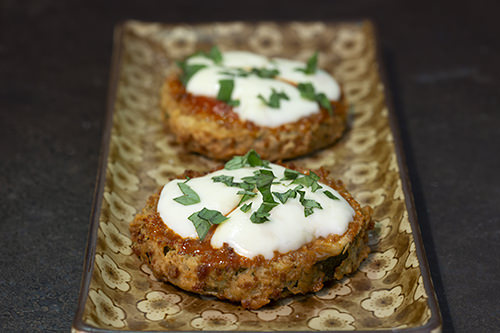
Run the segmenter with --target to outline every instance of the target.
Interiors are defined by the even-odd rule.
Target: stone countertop
[[[125,1],[23,1],[5,0],[2,5],[0,39],[0,106],[0,227],[2,268],[0,272],[0,331],[28,331],[69,330],[76,310],[104,121],[114,25],[127,19],[169,22],[209,22],[219,20],[313,20],[336,21],[346,19],[370,18],[378,29],[385,69],[400,127],[422,235],[443,319],[444,331],[497,331],[500,326],[500,181],[500,96],[500,49],[498,21],[499,4],[493,1],[426,1],[414,2],[393,0],[336,2],[326,1],[257,1],[241,3],[236,6],[200,1],[137,2]]]

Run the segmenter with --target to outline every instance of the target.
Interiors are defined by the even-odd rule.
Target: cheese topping
[[[204,65],[205,67],[197,71],[187,82],[186,89],[191,94],[216,98],[220,89],[219,80],[234,79],[234,89],[231,96],[232,100],[239,101],[239,105],[233,107],[234,112],[238,114],[240,119],[251,121],[260,126],[277,127],[283,124],[296,121],[304,117],[320,112],[319,104],[315,101],[302,97],[296,86],[300,83],[310,83],[314,88],[316,94],[323,94],[330,100],[337,101],[340,97],[340,87],[334,78],[325,71],[317,69],[312,74],[307,74],[300,70],[306,67],[306,63],[278,58],[270,59],[253,53],[242,51],[232,51],[222,53],[222,60],[217,64],[211,59],[202,55],[195,55],[186,60],[187,65]],[[273,90],[277,92],[284,92],[289,100],[282,99],[277,107],[272,107],[263,102],[259,95],[268,101]],[[269,78],[260,76],[251,69],[264,69],[277,71],[275,76]]]
[[[269,212],[268,221],[261,223],[252,223],[251,218],[252,214],[256,212],[263,202],[263,194],[259,191],[255,191],[256,195],[243,203],[239,203],[243,195],[237,193],[241,188],[214,181],[212,177],[221,176],[232,176],[234,184],[242,182],[244,177],[254,176],[256,171],[271,170],[275,177],[271,186],[271,191],[282,193],[297,187],[297,183],[292,184],[292,180],[283,180],[286,168],[275,164],[269,164],[269,168],[259,167],[244,167],[233,170],[222,169],[204,176],[188,180],[185,184],[198,194],[200,202],[188,205],[183,205],[173,199],[183,195],[178,185],[186,180],[173,180],[165,185],[161,193],[157,208],[161,218],[167,226],[183,238],[199,239],[195,225],[187,218],[203,209],[215,210],[229,218],[217,226],[210,241],[213,248],[221,248],[225,242],[241,256],[252,258],[258,255],[262,255],[267,259],[271,259],[276,252],[285,253],[297,249],[316,238],[336,234],[341,235],[347,230],[349,222],[353,220],[354,210],[340,194],[325,184],[317,183],[320,187],[313,192],[313,188],[305,186],[300,189],[304,198],[318,203],[322,208],[314,208],[312,214],[305,216],[305,205],[300,200],[298,195],[294,198],[289,198],[284,204],[278,201],[274,194],[274,199],[278,204]],[[246,213],[241,210],[241,206],[252,203],[251,208]],[[334,199],[325,194],[325,190],[334,195]]]

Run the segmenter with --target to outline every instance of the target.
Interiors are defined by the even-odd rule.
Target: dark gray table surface
[[[413,1],[387,0],[343,1],[248,1],[244,2],[178,1],[133,2],[129,1],[23,1],[5,0],[1,2],[0,43],[0,331],[68,331],[76,309],[104,120],[114,25],[126,19],[171,22],[190,22],[224,20],[337,20],[368,17],[376,23],[383,50],[383,60],[400,126],[422,234],[443,318],[444,331],[500,331],[500,148],[500,25],[498,17],[500,6],[494,1]]]

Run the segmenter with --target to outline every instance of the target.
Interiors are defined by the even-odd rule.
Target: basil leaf
[[[313,210],[313,208],[323,209],[321,205],[316,201],[311,199],[305,199],[301,200],[301,203],[304,207],[304,213],[305,217],[306,217],[314,213]]]
[[[281,180],[292,180],[296,179],[299,175],[303,175],[299,172],[294,170],[289,169],[285,169],[284,176]]]
[[[260,77],[263,78],[273,78],[279,74],[280,74],[279,70],[275,69],[259,68],[252,68],[251,73],[255,74]]]
[[[223,215],[218,211],[216,210],[212,210],[205,208],[203,208],[198,214],[199,217],[210,222],[212,224],[219,224],[228,219],[228,218]]]
[[[257,177],[255,174],[254,176],[250,176],[242,177],[242,180],[247,183],[250,184],[255,185],[257,181]]]
[[[308,83],[299,83],[297,86],[301,96],[306,99],[308,100],[315,101],[315,89],[312,83],[306,82]]]
[[[329,191],[326,190],[322,192],[328,197],[333,200],[340,200],[339,198]]]
[[[188,186],[187,184],[183,183],[178,183],[178,185],[180,189],[184,195],[178,197],[173,199],[175,201],[181,204],[186,205],[190,205],[195,204],[200,202],[200,199],[197,193]]]
[[[248,166],[253,167],[260,166],[268,168],[269,166],[269,161],[263,160],[260,157],[254,150],[250,150],[246,155],[242,156],[235,156],[229,161],[225,164],[225,169],[232,170],[242,168]],[[246,177],[242,179],[245,180]]]
[[[273,203],[275,204],[263,202],[257,211],[256,211],[251,215],[250,219],[252,223],[260,224],[269,221],[269,216],[270,216],[269,212],[279,203]]]
[[[219,64],[222,63],[223,58],[222,54],[218,48],[217,46],[213,46],[207,55],[207,57],[214,61],[215,64]]]
[[[256,212],[254,212],[251,217],[251,221],[254,223],[263,223],[269,220],[269,213],[274,207],[278,205],[278,202],[275,201],[272,194],[270,190],[272,184],[275,177],[271,170],[258,170],[255,171],[256,179],[256,185],[263,198],[263,202]]]
[[[280,108],[280,100],[282,99],[289,100],[289,97],[283,92],[277,92],[273,87],[272,92],[272,93],[269,98],[268,102],[260,93],[257,97],[266,105],[272,108]]]
[[[255,187],[255,182],[253,183],[248,182],[244,181],[243,183],[235,183],[235,187],[236,186],[244,190],[249,191],[253,191]]]
[[[238,100],[230,100],[225,103],[231,106],[235,107],[240,105],[240,101]]]
[[[232,92],[234,88],[234,80],[230,79],[222,79],[224,80],[219,80],[219,83],[220,87],[218,92],[217,99],[221,101],[226,102],[230,101],[231,99]]]
[[[294,70],[299,71],[300,71],[308,75],[314,74],[316,72],[317,68],[317,64],[318,52],[315,52],[308,60],[305,68],[297,68]]]
[[[299,83],[297,87],[302,97],[308,100],[315,101],[323,108],[324,108],[328,111],[330,115],[333,115],[333,109],[330,101],[324,93],[320,93],[316,94],[314,86],[310,83],[306,83]]]
[[[248,77],[250,74],[251,73],[241,68],[229,68],[231,69],[227,69],[217,72],[220,74],[229,76],[234,77]]]
[[[291,189],[289,189],[289,190],[283,193],[276,192],[272,192],[278,199],[282,204],[285,204],[288,200],[290,198],[294,198],[297,196],[297,192]]]
[[[200,70],[208,66],[201,64],[194,64],[190,65],[185,62],[177,62],[178,66],[181,68],[182,72],[183,72],[179,78],[185,87],[186,86],[189,80]]]
[[[332,115],[333,110],[332,107],[330,100],[328,99],[324,93],[320,93],[316,95],[316,99],[320,106],[328,110],[330,115]]]
[[[199,217],[198,214],[200,212],[196,212],[192,214],[187,218],[193,223],[193,224],[200,239],[202,241],[204,240],[211,226],[211,224],[206,220]]]
[[[240,210],[244,212],[245,213],[249,211],[251,209],[252,203],[248,203],[250,204],[246,204],[242,206],[241,206]]]
[[[295,179],[291,184],[298,184],[302,185],[306,187],[310,187],[312,191],[313,192],[314,192],[319,189],[322,188],[318,183],[319,177],[313,172],[311,170],[309,175],[306,175],[300,174],[300,176]]]
[[[217,183],[218,182],[225,184],[227,186],[231,186],[229,187],[235,186],[235,183],[233,182],[234,178],[233,176],[221,175],[217,176],[212,177],[212,180]]]
[[[252,191],[242,190],[240,191],[238,191],[237,194],[242,195],[242,197],[239,202],[237,206],[238,206],[244,202],[257,195],[256,194],[256,193]]]
[[[228,219],[228,218],[223,215],[217,210],[212,210],[205,208],[190,215],[188,218],[192,222],[195,227],[199,237],[203,242],[212,224],[219,224]]]

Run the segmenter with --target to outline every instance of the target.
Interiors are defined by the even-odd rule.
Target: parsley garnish
[[[239,202],[237,206],[238,206],[244,202],[248,200],[252,197],[256,196],[257,193],[254,192],[249,190],[241,190],[237,192],[238,195],[242,195],[242,197]]]
[[[297,68],[294,70],[299,71],[300,71],[308,75],[314,74],[316,72],[317,68],[317,64],[318,52],[315,52],[308,60],[305,68]]]
[[[292,180],[296,179],[299,175],[303,175],[299,172],[294,170],[289,169],[285,169],[284,173],[284,177],[280,180]]]
[[[273,78],[277,76],[280,72],[276,69],[260,68],[255,68],[255,67],[250,70],[246,70],[241,68],[238,68],[220,71],[219,74],[228,75],[228,76],[237,77],[247,77],[252,74],[256,75],[261,78]]]
[[[265,168],[269,168],[269,161],[263,160],[260,157],[254,150],[250,150],[248,153],[243,156],[235,156],[229,161],[225,164],[225,169],[232,170],[241,168],[246,167],[254,167],[261,166]],[[242,179],[245,180],[246,177]]]
[[[180,189],[184,195],[174,198],[173,200],[183,205],[190,205],[195,204],[200,202],[200,198],[196,192],[190,188],[187,184],[183,183],[178,183],[178,185]]]
[[[245,213],[249,211],[251,209],[252,203],[247,203],[249,204],[246,204],[242,206],[241,206],[240,210],[244,212]]]
[[[213,46],[209,52],[204,52],[202,51],[195,53],[188,57],[183,61],[178,61],[177,65],[181,68],[182,72],[180,79],[184,86],[186,86],[189,80],[200,70],[208,66],[204,64],[188,64],[187,61],[190,58],[197,56],[202,56],[210,59],[216,64],[220,64],[223,59],[222,54],[217,47],[218,46]]]
[[[186,86],[189,80],[200,70],[208,66],[201,64],[186,64],[188,63],[184,61],[180,61],[176,63],[179,64],[177,65],[181,68],[182,72],[182,73],[179,78],[185,87]]]
[[[313,209],[315,208],[322,209],[322,207],[317,201],[310,199],[301,198],[300,202],[304,207],[304,213],[305,217],[306,217],[314,213]]]
[[[340,199],[329,191],[326,190],[322,192],[328,197],[333,200],[338,200]]]
[[[315,101],[319,103],[321,107],[322,107],[328,110],[329,114],[331,115],[333,114],[333,110],[330,102],[324,93],[320,93],[316,94],[314,86],[310,83],[306,83],[299,83],[297,87],[302,97],[308,100]]]
[[[302,97],[308,100],[315,101],[316,99],[315,89],[311,82],[307,82],[309,83],[299,83],[297,87]]]
[[[219,224],[228,219],[228,218],[223,215],[217,210],[211,210],[204,207],[202,210],[194,213],[187,218],[192,222],[196,229],[198,235],[201,241],[204,240],[211,226],[215,224]]]
[[[233,176],[221,175],[212,177],[213,182],[218,182],[223,183],[228,186],[235,186],[236,183],[233,182],[234,178]]]
[[[259,224],[269,221],[269,216],[270,216],[269,212],[279,203],[272,204],[268,204],[264,202],[260,206],[257,211],[256,211],[251,215],[250,219],[252,223]]]
[[[242,183],[234,182],[234,176],[221,175],[212,177],[212,181],[223,183],[227,186],[232,187],[237,187],[243,189],[236,193],[243,196],[238,204],[238,207],[242,203],[246,201],[250,198],[255,196],[257,194],[254,192],[255,186],[256,181],[255,176],[249,177],[244,177],[248,179]]]
[[[224,80],[219,80],[219,83],[220,87],[218,92],[217,99],[218,100],[225,102],[229,105],[234,106],[238,106],[239,104],[239,100],[232,100],[231,97],[234,87],[234,80],[230,79],[222,79]]]
[[[306,187],[310,187],[313,193],[317,190],[322,187],[318,184],[319,177],[314,172],[310,171],[309,175],[305,175],[301,173],[291,170],[286,169],[288,170],[285,170],[285,176],[282,180],[294,180],[290,183],[293,184],[297,184],[302,185]]]
[[[202,51],[200,51],[196,52],[186,58],[188,59],[199,56],[207,58],[211,60],[216,64],[220,64],[222,62],[223,58],[222,54],[218,48],[217,46],[213,46],[208,52]]]
[[[299,185],[293,189],[289,189],[289,190],[283,193],[277,192],[273,192],[273,193],[283,205],[284,204],[288,201],[289,198],[296,198],[298,191],[302,189],[304,187],[301,185]]]
[[[289,97],[283,92],[277,92],[273,87],[272,92],[272,93],[269,98],[269,102],[260,94],[257,96],[263,103],[272,108],[280,108],[280,100],[282,99],[289,100]]]
[[[269,220],[269,213],[278,203],[274,199],[270,189],[272,184],[275,177],[272,171],[268,170],[261,170],[263,169],[254,171],[254,173],[256,176],[256,184],[257,188],[261,193],[263,198],[263,202],[259,208],[252,215],[250,219],[254,223],[263,223]]]
[[[223,58],[222,54],[218,48],[217,46],[213,46],[209,52],[209,53],[206,54],[206,58],[207,57],[214,61],[215,64],[219,64],[222,63]]]
[[[219,71],[219,74],[226,75],[234,77],[238,76],[239,77],[248,77],[250,74],[251,73],[241,68],[232,68],[230,69]]]
[[[251,73],[255,74],[260,77],[263,78],[273,78],[279,74],[280,73],[279,70],[275,69],[259,68],[252,68]]]

